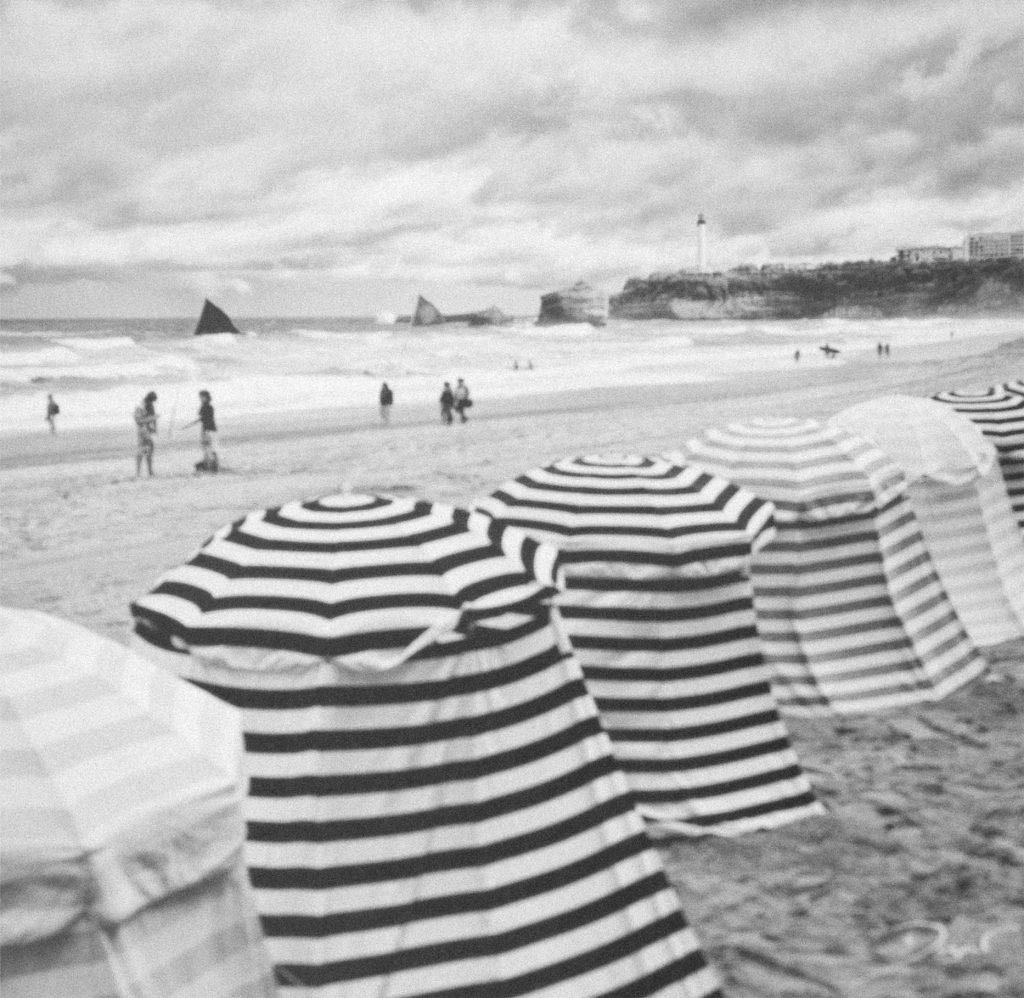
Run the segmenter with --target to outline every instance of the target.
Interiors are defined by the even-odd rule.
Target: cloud
[[[201,275],[224,274],[260,295],[304,272],[354,287],[381,280],[454,282],[466,288],[516,285],[523,292],[582,275],[611,279],[690,261],[694,214],[708,214],[715,261],[891,253],[896,243],[959,239],[965,227],[1019,227],[1024,153],[1024,15],[1016,1],[967,6],[955,0],[912,0],[906,3],[719,0],[510,3],[276,3],[10,0],[4,9],[3,133],[5,221],[1,261],[21,289],[67,274],[122,272],[167,294]]]

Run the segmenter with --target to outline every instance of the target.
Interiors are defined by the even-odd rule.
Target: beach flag
[[[239,712],[151,665],[117,643],[39,612],[0,609],[0,746],[4,760],[0,780],[0,895],[2,899],[0,984],[4,998],[57,998],[70,995],[179,998],[275,995],[273,977],[242,858],[244,838],[242,748]]]
[[[953,390],[936,393],[932,398],[948,405],[969,418],[995,446],[1001,471],[1019,529],[1024,535],[1024,386],[1024,382],[1018,380],[976,391]]]
[[[843,410],[831,422],[840,428],[870,440],[900,466],[908,480],[908,495],[937,572],[972,642],[983,646],[1024,637],[1024,541],[1017,527],[998,466],[995,448],[974,424],[948,406],[929,399],[893,396],[868,401]]]
[[[921,531],[905,495],[907,482],[899,468],[868,440],[801,418],[762,418],[709,430],[685,446],[686,458],[744,486],[775,505],[776,538],[753,553],[753,581],[758,624],[780,705],[794,713],[863,712],[941,698],[978,676],[986,668],[949,601],[925,547]]]
[[[564,636],[553,623],[550,601],[557,591],[558,553],[480,515],[412,499],[345,494],[253,513],[217,532],[188,563],[168,572],[133,608],[137,639],[152,657],[242,710],[249,775],[247,860],[283,995],[604,995],[696,998],[717,993],[717,985],[650,841]]]
[[[559,548],[567,582],[557,604],[619,760],[636,795],[639,808],[653,834],[735,834],[776,826],[822,811],[799,764],[771,691],[756,627],[749,571],[752,548],[766,543],[773,535],[772,506],[720,478],[655,457],[575,457],[523,474],[475,505],[502,525],[511,525]]]

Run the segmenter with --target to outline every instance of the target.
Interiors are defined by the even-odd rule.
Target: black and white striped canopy
[[[254,512],[216,532],[188,562],[166,573],[151,592],[132,604],[137,631],[152,642],[248,667],[298,658],[361,660],[368,668],[385,667],[427,635],[441,643],[465,641],[472,630],[501,628],[503,617],[531,614],[555,591],[556,553],[516,531],[500,531],[490,519],[448,506],[410,499],[345,494]]]
[[[892,396],[869,400],[847,408],[833,417],[833,423],[876,444],[901,466],[910,481],[908,496],[938,574],[971,639],[980,646],[1024,637],[1024,543],[1016,524],[998,465],[995,447],[967,417],[932,399]]]
[[[163,665],[241,710],[248,778],[246,859],[282,996],[593,995],[705,998],[718,994],[717,983],[649,839],[580,671],[546,601],[555,590],[556,552],[480,515],[407,499],[341,496],[254,513],[215,535],[188,564],[165,575],[154,591],[136,603],[137,646]]]
[[[489,497],[474,504],[504,525],[520,528],[532,537],[557,545],[566,568],[586,562],[602,562],[606,573],[623,564],[625,574],[666,569],[676,574],[690,567],[699,574],[706,574],[709,565],[746,564],[752,548],[767,542],[773,534],[771,504],[738,487],[697,468],[682,466],[663,458],[626,455],[601,455],[563,459],[547,467],[535,469],[503,485]]]
[[[1024,386],[1024,382],[1017,381],[993,386],[977,391],[953,390],[936,393],[932,398],[951,406],[971,419],[992,442],[1001,453],[1006,452],[1024,451]]]
[[[758,419],[709,430],[685,446],[688,457],[714,472],[729,477],[776,504],[777,538],[753,557],[753,577],[758,626],[774,676],[774,689],[783,707],[795,712],[861,712],[937,699],[978,676],[986,668],[956,615],[927,552],[921,531],[906,496],[907,481],[899,467],[874,444],[837,426],[823,426],[809,419]]]
[[[940,392],[932,396],[936,400],[952,406],[971,420],[996,447],[1002,474],[1018,526],[1024,533],[1024,381],[1016,380],[977,391],[956,390]]]
[[[642,813],[657,834],[735,834],[778,825],[820,811],[779,718],[757,636],[749,572],[752,548],[768,542],[774,534],[771,504],[718,477],[659,458],[623,456],[570,458],[520,476],[475,505],[505,525],[513,525],[561,548],[567,586],[557,603],[619,760],[631,782]]]
[[[878,510],[906,491],[906,480],[898,466],[875,446],[836,427],[824,426],[812,420],[797,418],[758,418],[720,428],[707,428],[700,437],[690,440],[685,447],[685,458],[735,481],[775,506],[775,522],[828,520]]]

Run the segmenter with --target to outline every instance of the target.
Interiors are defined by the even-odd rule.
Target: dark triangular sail
[[[414,314],[412,318],[412,326],[441,324],[445,322],[445,318],[439,310],[431,303],[421,296],[419,296]]]
[[[229,332],[234,333],[240,333],[226,313],[207,299],[204,302],[203,309],[195,330],[194,335]]]

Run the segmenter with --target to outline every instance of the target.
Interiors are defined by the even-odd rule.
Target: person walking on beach
[[[140,477],[143,460],[145,462],[149,476],[153,477],[153,455],[155,447],[155,437],[157,430],[157,416],[154,406],[158,396],[154,391],[149,391],[134,412],[134,418],[137,429],[137,447],[135,459],[136,469],[136,478]]]
[[[452,412],[455,400],[454,395],[449,382],[445,382],[440,397],[441,422],[447,425],[451,425],[453,421]]]
[[[454,409],[459,415],[461,423],[467,423],[466,409],[472,406],[472,401],[469,394],[469,389],[462,378],[458,378],[454,393]]]
[[[56,417],[59,413],[60,409],[52,394],[48,394],[46,410],[45,420],[49,425],[51,434],[56,434]]]
[[[219,471],[219,459],[216,449],[216,436],[217,428],[211,394],[206,390],[200,390],[199,397],[201,402],[197,418],[184,426],[183,430],[199,423],[201,428],[200,439],[203,458],[195,464],[195,471],[215,473]]]
[[[383,382],[381,387],[379,395],[380,414],[383,425],[389,425],[390,421],[390,413],[394,400],[394,395],[387,382]]]
[[[799,349],[796,349],[794,353],[794,361],[798,363],[800,359],[801,353]]]

